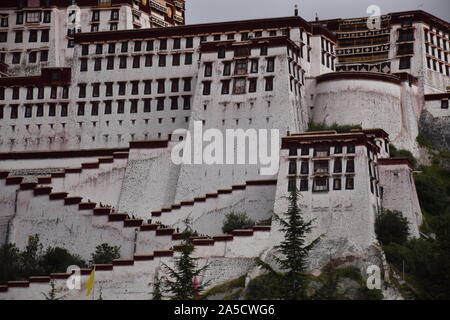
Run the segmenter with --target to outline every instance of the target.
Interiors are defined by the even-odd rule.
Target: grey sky
[[[317,11],[320,19],[362,17],[367,16],[366,10],[369,5],[378,5],[381,9],[382,14],[399,11],[414,10],[424,10],[446,21],[450,21],[450,0],[186,0],[187,15],[186,24],[202,23],[272,17],[280,17],[293,15],[295,3],[299,5],[299,15],[307,20],[313,20]]]

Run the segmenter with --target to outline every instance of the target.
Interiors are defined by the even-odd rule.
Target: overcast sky
[[[342,18],[361,17],[368,16],[367,11],[368,6],[373,5],[378,5],[381,9],[381,13],[384,14],[391,12],[411,10],[424,10],[446,21],[450,21],[450,0],[186,0],[187,15],[186,22],[188,24],[214,22],[259,18],[274,17],[281,17],[293,15],[295,3],[299,5],[299,15],[307,20],[313,20],[317,12],[320,19]]]

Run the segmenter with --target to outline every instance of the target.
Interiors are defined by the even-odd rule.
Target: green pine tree
[[[207,269],[208,264],[201,268],[197,268],[197,262],[198,258],[193,258],[192,254],[195,248],[192,241],[192,234],[195,234],[190,225],[190,220],[185,220],[186,227],[182,234],[184,239],[181,245],[176,246],[174,250],[181,253],[180,257],[175,258],[175,267],[172,268],[163,263],[163,266],[168,274],[168,277],[164,277],[163,281],[164,285],[164,292],[168,293],[172,300],[192,300],[197,296],[201,289],[201,287],[195,288],[194,283],[194,279],[200,275],[203,271]],[[207,284],[204,282],[203,286]]]
[[[303,218],[298,203],[298,190],[292,190],[289,196],[289,206],[288,210],[283,216],[275,215],[274,218],[281,226],[280,230],[284,235],[284,239],[275,249],[282,255],[273,257],[275,261],[284,273],[275,272],[269,265],[261,261],[259,262],[260,266],[267,269],[281,281],[280,285],[284,286],[285,299],[293,300],[306,298],[307,276],[305,272],[307,269],[308,263],[307,259],[310,252],[319,241],[320,237],[316,238],[308,244],[306,238],[308,234],[312,231],[312,221],[306,222]]]

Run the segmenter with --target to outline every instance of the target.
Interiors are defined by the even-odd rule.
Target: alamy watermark
[[[201,121],[194,121],[193,126],[193,132],[183,129],[178,129],[173,132],[173,135],[185,135],[185,138],[172,148],[171,158],[173,163],[178,165],[183,164],[204,164],[209,165],[220,164],[241,164],[260,165],[260,175],[273,175],[278,172],[279,164],[280,134],[278,129],[255,129],[251,128],[244,131],[243,129],[226,129],[225,134],[219,129],[211,128],[203,131],[203,126]]]

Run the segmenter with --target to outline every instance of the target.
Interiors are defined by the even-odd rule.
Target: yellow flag
[[[95,265],[92,271],[89,278],[87,282],[87,289],[86,296],[89,296],[91,293],[94,286],[95,278]]]

